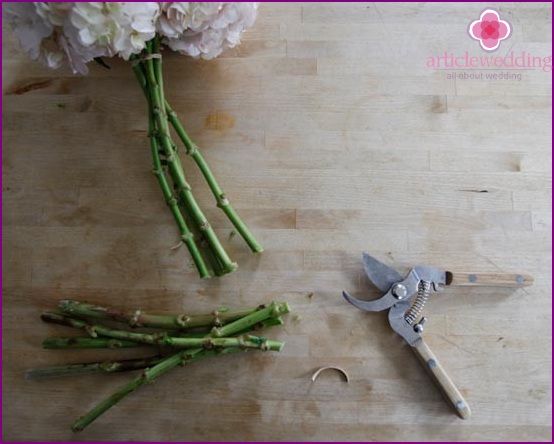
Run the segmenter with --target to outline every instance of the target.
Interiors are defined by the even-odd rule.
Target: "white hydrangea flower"
[[[119,55],[127,61],[132,54],[138,53],[145,48],[146,42],[154,38],[156,30],[155,25],[160,12],[160,5],[156,2],[76,2],[70,13],[71,24],[78,29],[78,36],[81,43],[86,46],[97,46],[106,48],[110,55]]]
[[[162,11],[157,24],[157,29],[160,34],[168,38],[176,38],[184,32],[187,27],[186,18],[191,11],[190,2],[162,2],[161,5]]]
[[[38,14],[47,22],[54,26],[63,26],[69,15],[69,13],[74,4],[73,2],[34,2],[35,7]]]
[[[200,57],[204,59],[211,59],[217,57],[224,49],[233,47],[240,43],[240,37],[244,29],[253,25],[257,15],[258,3],[248,2],[192,2],[188,3],[174,2],[163,2],[162,7],[162,14],[158,22],[158,31],[164,38],[164,42],[173,50],[195,57]]]
[[[65,64],[69,65],[74,73],[86,74],[88,70],[85,63],[95,58],[107,55],[105,48],[95,47],[87,47],[81,44],[77,36],[77,30],[70,24],[69,15],[74,3],[64,2],[26,2],[24,3],[7,3],[4,7],[4,17],[10,23],[19,39],[22,47],[35,60],[41,61],[50,68],[57,68]]]
[[[20,42],[22,49],[30,55],[32,59],[46,62],[49,67],[58,67],[61,62],[62,51],[50,51],[43,47],[43,41],[52,35],[54,28],[52,24],[39,15],[34,3],[29,3],[25,2],[19,3],[14,3],[10,2],[3,5],[3,17],[12,27]]]
[[[211,59],[218,56],[224,49],[234,47],[239,43],[242,31],[254,23],[257,13],[258,3],[233,2],[45,2],[4,3],[4,18],[11,24],[23,48],[33,59],[41,61],[52,69],[67,63],[74,72],[87,73],[86,63],[95,58],[118,55],[127,60],[132,55],[140,52],[146,47],[146,42],[154,38],[157,31],[163,38],[164,43],[172,49],[191,56]]]

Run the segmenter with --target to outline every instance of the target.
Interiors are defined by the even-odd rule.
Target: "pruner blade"
[[[367,311],[381,311],[389,308],[397,302],[399,301],[393,297],[390,292],[379,298],[374,300],[366,300],[358,299],[354,297],[347,292],[343,291],[343,296],[349,303],[362,310]]]
[[[381,311],[389,308],[398,301],[392,294],[390,290],[394,284],[403,281],[403,278],[397,271],[364,252],[363,259],[364,268],[371,283],[385,294],[379,298],[374,300],[364,300],[356,298],[343,290],[343,296],[349,303],[362,310],[367,311]]]
[[[388,291],[394,283],[400,282],[404,279],[396,270],[381,262],[367,253],[363,253],[363,260],[364,268],[369,279],[373,284],[376,287],[384,293]]]

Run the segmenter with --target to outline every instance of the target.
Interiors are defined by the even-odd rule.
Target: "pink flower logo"
[[[511,34],[512,29],[510,23],[504,20],[501,20],[498,12],[491,8],[486,8],[481,14],[479,19],[470,23],[468,27],[468,33],[470,37],[480,42],[482,49],[488,52],[495,51],[499,46],[501,41],[508,38]]]

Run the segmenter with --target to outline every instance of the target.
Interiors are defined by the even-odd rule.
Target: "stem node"
[[[186,327],[188,323],[189,323],[191,319],[190,316],[184,315],[186,314],[181,314],[176,317],[176,322],[182,327]]]
[[[191,233],[186,233],[181,236],[182,241],[186,244],[188,242],[193,240],[194,239],[194,235]]]
[[[141,325],[140,320],[141,310],[136,310],[129,322],[129,325],[134,328],[142,326]]]
[[[90,337],[95,338],[99,337],[95,327],[96,326],[90,325],[85,328],[86,333],[90,335]]]

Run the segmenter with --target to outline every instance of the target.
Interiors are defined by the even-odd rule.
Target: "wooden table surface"
[[[261,256],[252,255],[216,207],[196,168],[187,164],[196,194],[240,269],[225,278],[199,281],[184,248],[172,250],[179,237],[151,171],[145,103],[127,62],[113,60],[111,71],[93,65],[87,78],[49,70],[26,58],[10,31],[3,28],[3,440],[186,440],[461,440],[551,440],[551,73],[540,69],[521,71],[521,79],[447,79],[449,71],[426,68],[427,56],[448,53],[486,55],[465,31],[485,6],[496,6],[513,27],[513,35],[501,45],[498,55],[529,53],[540,57],[551,56],[551,3],[460,4],[306,4],[278,3],[261,5],[258,20],[239,47],[208,63],[167,54],[164,62],[168,96],[235,205],[266,249]],[[293,309],[285,324],[267,335],[287,342],[283,352],[228,356],[178,369],[128,397],[79,435],[68,430],[74,420],[129,379],[130,374],[81,376],[63,379],[25,380],[26,368],[111,357],[109,353],[46,351],[39,346],[43,337],[63,334],[63,328],[40,323],[39,315],[62,298],[86,299],[100,304],[162,312],[205,312],[221,306],[239,307],[286,299]],[[428,302],[426,339],[472,406],[473,417],[465,422],[453,415],[411,351],[389,327],[385,313],[362,313],[341,298],[343,288],[363,298],[379,296],[364,276],[361,259],[364,250],[403,272],[420,263],[452,270],[484,272],[530,272],[536,285],[520,290],[449,288]],[[324,373],[314,384],[309,377],[324,365],[342,366],[350,376],[349,384],[333,373]]]

